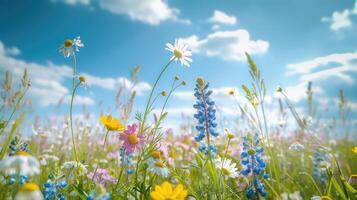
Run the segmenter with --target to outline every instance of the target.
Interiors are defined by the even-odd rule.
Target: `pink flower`
[[[95,176],[93,172],[91,172],[86,176],[90,179],[93,179],[95,183],[99,184],[103,184],[101,185],[105,186],[109,183],[111,183],[116,184],[117,180],[117,179],[110,175],[108,169],[98,168],[95,174]],[[94,179],[93,177],[94,175]]]
[[[144,134],[140,134],[140,135],[136,133],[137,125],[135,124],[131,124],[133,125],[128,125],[126,130],[120,135],[119,139],[123,141],[123,147],[126,151],[127,154],[132,154],[137,147],[143,143],[144,139]]]

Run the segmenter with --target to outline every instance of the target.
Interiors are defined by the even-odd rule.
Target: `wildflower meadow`
[[[115,54],[120,59],[134,60],[140,63],[140,59],[156,60],[150,65],[138,65],[129,69],[119,67],[109,73],[124,72],[130,74],[128,79],[118,79],[122,85],[112,84],[118,80],[96,78],[86,65],[98,64],[97,60],[110,54],[115,39],[102,37],[94,39],[98,44],[87,42],[85,37],[74,32],[69,38],[60,38],[57,46],[50,46],[56,53],[52,59],[58,64],[48,63],[48,69],[35,62],[31,63],[20,59],[20,51],[0,44],[1,91],[0,116],[0,200],[176,200],[237,200],[241,199],[264,200],[357,200],[357,131],[352,112],[356,107],[347,94],[356,90],[336,89],[334,79],[328,83],[329,90],[337,90],[330,108],[336,110],[327,120],[321,116],[328,111],[321,110],[324,100],[323,91],[306,75],[301,78],[303,84],[292,91],[283,84],[269,84],[274,74],[265,74],[275,66],[267,66],[260,56],[269,47],[276,51],[277,47],[262,40],[252,41],[246,30],[230,31],[228,35],[236,34],[240,37],[224,40],[229,46],[219,53],[217,42],[229,32],[220,28],[242,23],[233,16],[226,16],[222,11],[216,10],[209,20],[197,22],[205,25],[215,23],[220,24],[209,28],[213,33],[204,38],[195,35],[187,39],[174,36],[159,48],[149,45],[153,42],[147,37],[147,44],[140,44],[146,53],[142,55],[127,49],[121,50],[134,56]],[[183,19],[178,9],[169,9],[167,2],[159,0],[160,9],[143,8],[129,12],[127,20],[139,21],[155,27],[165,20],[187,26],[194,22]],[[195,53],[209,57],[222,56],[227,63],[241,62],[248,81],[241,81],[242,74],[234,74],[232,68],[223,66],[216,69],[217,79],[205,76],[205,70],[199,71],[195,69],[204,58],[194,58]],[[348,70],[356,71],[356,53],[346,54],[343,58],[336,54],[300,64],[306,65],[325,61],[344,64],[346,68],[332,72],[336,80],[340,78],[353,85],[355,80]],[[233,77],[238,85],[218,92],[215,83],[226,80],[217,78],[222,71],[226,71],[225,78]],[[32,116],[31,97],[42,96],[37,100],[44,107],[52,104],[53,110],[41,110],[41,117]],[[185,88],[188,103],[190,112],[183,110],[175,100],[181,96],[177,94]],[[104,46],[108,50],[86,55],[90,62],[84,62],[82,55],[88,49],[95,48]],[[68,96],[62,99],[50,90],[40,90],[39,86],[58,89]],[[126,1],[125,6],[110,11],[115,14],[125,14],[131,1]],[[63,112],[57,121],[46,118],[50,112],[59,113],[61,108]],[[102,87],[112,91],[108,97],[92,88]],[[297,68],[296,74],[311,72],[316,68]],[[178,120],[167,122],[171,116],[185,111]],[[303,107],[295,101],[298,92],[302,94]],[[155,16],[143,16],[138,14],[149,11],[156,12]],[[115,99],[111,104],[106,101],[100,102],[99,97]],[[221,109],[221,100],[231,103],[225,109]],[[2,64],[11,66],[15,63],[23,68],[5,68]],[[149,77],[147,86],[140,81],[142,76]],[[57,84],[65,79],[70,81],[67,87]],[[137,29],[143,38],[149,29]],[[334,18],[328,18],[318,23],[333,23]],[[243,48],[234,44],[238,40],[249,47]],[[356,11],[346,10],[352,21]],[[123,41],[123,45],[130,45],[136,38]],[[347,25],[338,23],[330,29],[337,29]],[[93,9],[105,9],[106,4],[101,1],[100,6]],[[74,7],[77,1],[63,1]],[[81,102],[89,103],[91,107],[81,107]],[[36,46],[38,37],[29,38]],[[84,8],[90,1],[79,1]],[[186,79],[187,74],[194,75],[195,79]],[[70,27],[63,32],[70,35]],[[47,79],[36,79],[39,74]],[[52,4],[64,6],[55,0]],[[40,53],[35,59],[44,59]],[[138,90],[140,83],[145,92]],[[333,61],[337,57],[345,60]],[[280,77],[284,73],[276,70]],[[281,56],[273,59],[286,59]],[[44,43],[51,42],[43,38]],[[49,35],[54,31],[48,29]],[[325,77],[327,72],[319,75]],[[137,98],[144,99],[138,103]],[[149,0],[141,5],[149,4]]]
[[[3,85],[3,95],[2,112],[5,114],[1,122],[1,159],[0,163],[1,183],[1,199],[30,200],[75,199],[99,200],[110,199],[152,199],[156,200],[215,199],[356,199],[357,163],[357,144],[350,140],[352,134],[337,140],[321,138],[321,134],[311,121],[310,116],[299,116],[282,87],[278,87],[276,92],[281,93],[280,103],[286,105],[286,112],[291,112],[297,125],[295,132],[286,138],[269,125],[269,119],[264,107],[266,91],[264,78],[252,57],[246,52],[247,65],[252,81],[252,85],[242,85],[248,105],[231,105],[240,107],[242,116],[238,123],[246,123],[247,127],[230,130],[220,126],[209,80],[201,76],[197,77],[193,93],[196,99],[191,104],[196,111],[187,129],[193,129],[192,134],[169,133],[163,129],[162,123],[170,113],[166,112],[165,107],[175,90],[188,84],[177,76],[172,78],[172,83],[162,83],[161,79],[167,70],[191,70],[172,66],[175,62],[188,67],[192,64],[191,53],[188,45],[177,40],[172,44],[167,42],[166,49],[169,54],[165,65],[157,71],[158,75],[148,96],[144,112],[133,113],[134,107],[135,90],[121,109],[125,113],[120,116],[108,114],[100,114],[98,127],[86,126],[81,122],[75,123],[73,119],[73,100],[76,96],[76,92],[85,88],[87,83],[86,77],[80,74],[80,66],[77,66],[76,56],[84,46],[79,36],[78,37],[73,39],[66,39],[59,49],[65,59],[73,60],[72,98],[68,110],[69,120],[55,129],[48,127],[36,127],[37,134],[27,139],[22,138],[20,128],[25,119],[26,107],[24,100],[26,93],[31,87],[31,79],[25,69],[19,89],[12,88],[10,73],[6,73]],[[342,113],[349,103],[341,91],[339,104]],[[167,92],[155,90],[158,84],[172,84]],[[227,90],[226,98],[235,98],[236,90]],[[140,68],[133,68],[132,78],[138,77]],[[165,98],[164,105],[155,105],[157,98]],[[161,108],[159,113],[152,115],[154,105]],[[313,92],[308,90],[307,96]]]

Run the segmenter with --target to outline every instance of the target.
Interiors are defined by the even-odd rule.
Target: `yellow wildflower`
[[[155,190],[150,193],[151,198],[154,200],[168,200],[166,199],[175,200],[183,200],[187,198],[188,193],[181,184],[178,184],[174,189],[172,185],[172,184],[166,181],[160,186],[158,185],[155,186]]]
[[[100,122],[106,127],[108,131],[117,131],[121,132],[125,130],[125,126],[118,120],[120,119],[114,118],[110,115],[102,115],[100,118]]]

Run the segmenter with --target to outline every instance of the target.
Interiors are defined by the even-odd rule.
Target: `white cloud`
[[[65,82],[70,80],[72,77],[72,70],[69,66],[63,65],[56,65],[50,62],[43,64],[36,63],[14,58],[9,53],[8,49],[0,40],[0,60],[1,72],[9,70],[14,77],[13,81],[20,80],[23,74],[24,69],[27,68],[29,77],[31,81],[31,86],[28,93],[32,100],[42,106],[56,105],[62,99],[64,103],[69,103],[70,97],[70,90],[65,86]],[[124,77],[112,78],[103,78],[94,76],[87,74],[87,80],[89,85],[93,85],[108,90],[115,90],[121,85],[125,85],[128,89],[131,88],[141,94],[152,87],[146,82],[139,82],[134,86],[132,82]],[[74,102],[75,104],[88,105],[93,105],[95,102],[91,97],[76,95]]]
[[[331,17],[323,17],[322,16],[321,21],[330,23],[330,29],[334,31],[338,31],[338,30],[350,27],[352,25],[351,18],[352,15],[357,15],[357,1],[355,1],[354,8],[350,9],[346,9],[342,11],[334,11]]]
[[[289,71],[288,74],[301,74],[300,79],[305,82],[312,81],[325,80],[334,77],[339,79],[345,82],[350,84],[354,83],[354,80],[349,72],[357,72],[357,64],[350,62],[357,59],[357,52],[354,53],[331,54],[326,56],[314,58],[314,59],[294,64],[289,64],[288,67]],[[332,68],[331,65],[335,65]]]
[[[236,24],[237,20],[235,16],[230,16],[222,11],[218,10],[214,10],[213,16],[208,19],[208,23],[209,22],[216,24],[225,24],[232,25]]]
[[[321,20],[324,22],[330,22],[330,29],[334,31],[338,31],[340,29],[346,28],[351,26],[352,24],[352,23],[349,17],[351,13],[350,12],[350,11],[346,9],[342,12],[335,11],[333,12],[332,17],[323,17]]]
[[[171,20],[188,24],[192,23],[188,20],[178,19],[179,10],[174,8],[170,7],[165,0],[99,0],[99,5],[102,9],[107,10],[115,14],[124,14],[129,16],[133,20],[140,21],[152,25],[158,25],[161,21]]]
[[[205,38],[200,39],[196,34],[186,38],[180,38],[191,47],[194,52],[204,54],[208,56],[216,57],[220,57],[225,60],[229,60],[240,61],[245,60],[245,52],[252,54],[262,54],[266,53],[269,47],[269,42],[261,40],[257,40],[255,41],[250,39],[250,35],[248,31],[243,29],[237,29],[239,30],[227,31],[217,31],[210,34]]]
[[[73,6],[78,4],[85,5],[90,5],[90,0],[50,0],[53,2],[61,2],[66,4],[71,5]]]
[[[121,87],[123,87],[128,90],[132,90],[137,92],[138,95],[140,95],[147,91],[151,89],[151,85],[146,82],[139,82],[135,84],[133,83],[128,79],[124,77],[119,77],[115,79],[113,78],[107,77],[109,78],[103,78],[86,74],[83,75],[87,78],[87,82],[89,86],[96,86],[104,89],[111,90],[117,90]]]
[[[307,97],[306,93],[308,82],[302,82],[298,84],[293,86],[288,86],[284,88],[284,93],[288,96],[289,100],[293,101],[294,102],[298,102],[303,99]],[[314,94],[318,94],[319,95],[324,94],[324,90],[320,87],[315,85],[314,84],[313,89]],[[281,97],[279,92],[274,95],[277,97]]]

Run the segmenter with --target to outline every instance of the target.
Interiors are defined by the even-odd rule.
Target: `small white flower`
[[[0,161],[0,171],[8,175],[13,174],[17,174],[29,176],[35,175],[40,173],[40,164],[38,160],[37,159],[26,152],[22,151],[18,151],[14,156],[11,156],[7,157]]]
[[[64,56],[67,57],[73,56],[76,50],[78,52],[80,47],[81,48],[85,46],[84,45],[81,40],[79,35],[77,38],[73,39],[66,39],[61,47],[59,48],[59,52],[63,53]]]
[[[167,178],[168,177],[170,173],[169,170],[163,162],[159,159],[150,158],[148,161],[149,167],[150,165],[149,171],[155,174],[162,176],[163,178]]]
[[[62,167],[68,169],[70,169],[77,168],[80,174],[82,175],[87,173],[87,169],[85,164],[84,166],[82,163],[74,161],[70,161],[63,163]]]
[[[304,148],[304,146],[298,142],[295,142],[289,146],[289,150],[300,151],[302,151]]]
[[[51,161],[55,162],[59,161],[59,158],[56,156],[55,155],[43,154],[44,155],[40,156],[40,164],[44,166],[45,166],[49,163],[47,162],[53,162]]]
[[[44,198],[42,194],[38,185],[34,183],[25,183],[23,187],[21,189],[16,195],[14,200],[43,200]]]
[[[233,163],[230,159],[226,159],[222,160],[221,157],[218,157],[215,161],[216,168],[220,169],[224,175],[229,177],[231,178],[235,178],[239,176],[238,171],[236,163]]]
[[[173,56],[169,59],[172,60],[179,60],[181,63],[181,65],[184,65],[188,67],[191,65],[188,63],[192,62],[192,59],[189,57],[192,56],[192,52],[189,50],[188,49],[188,45],[184,44],[183,42],[179,40],[175,40],[175,41],[174,45],[173,45],[169,43],[166,44],[166,50],[167,50],[173,53]]]

